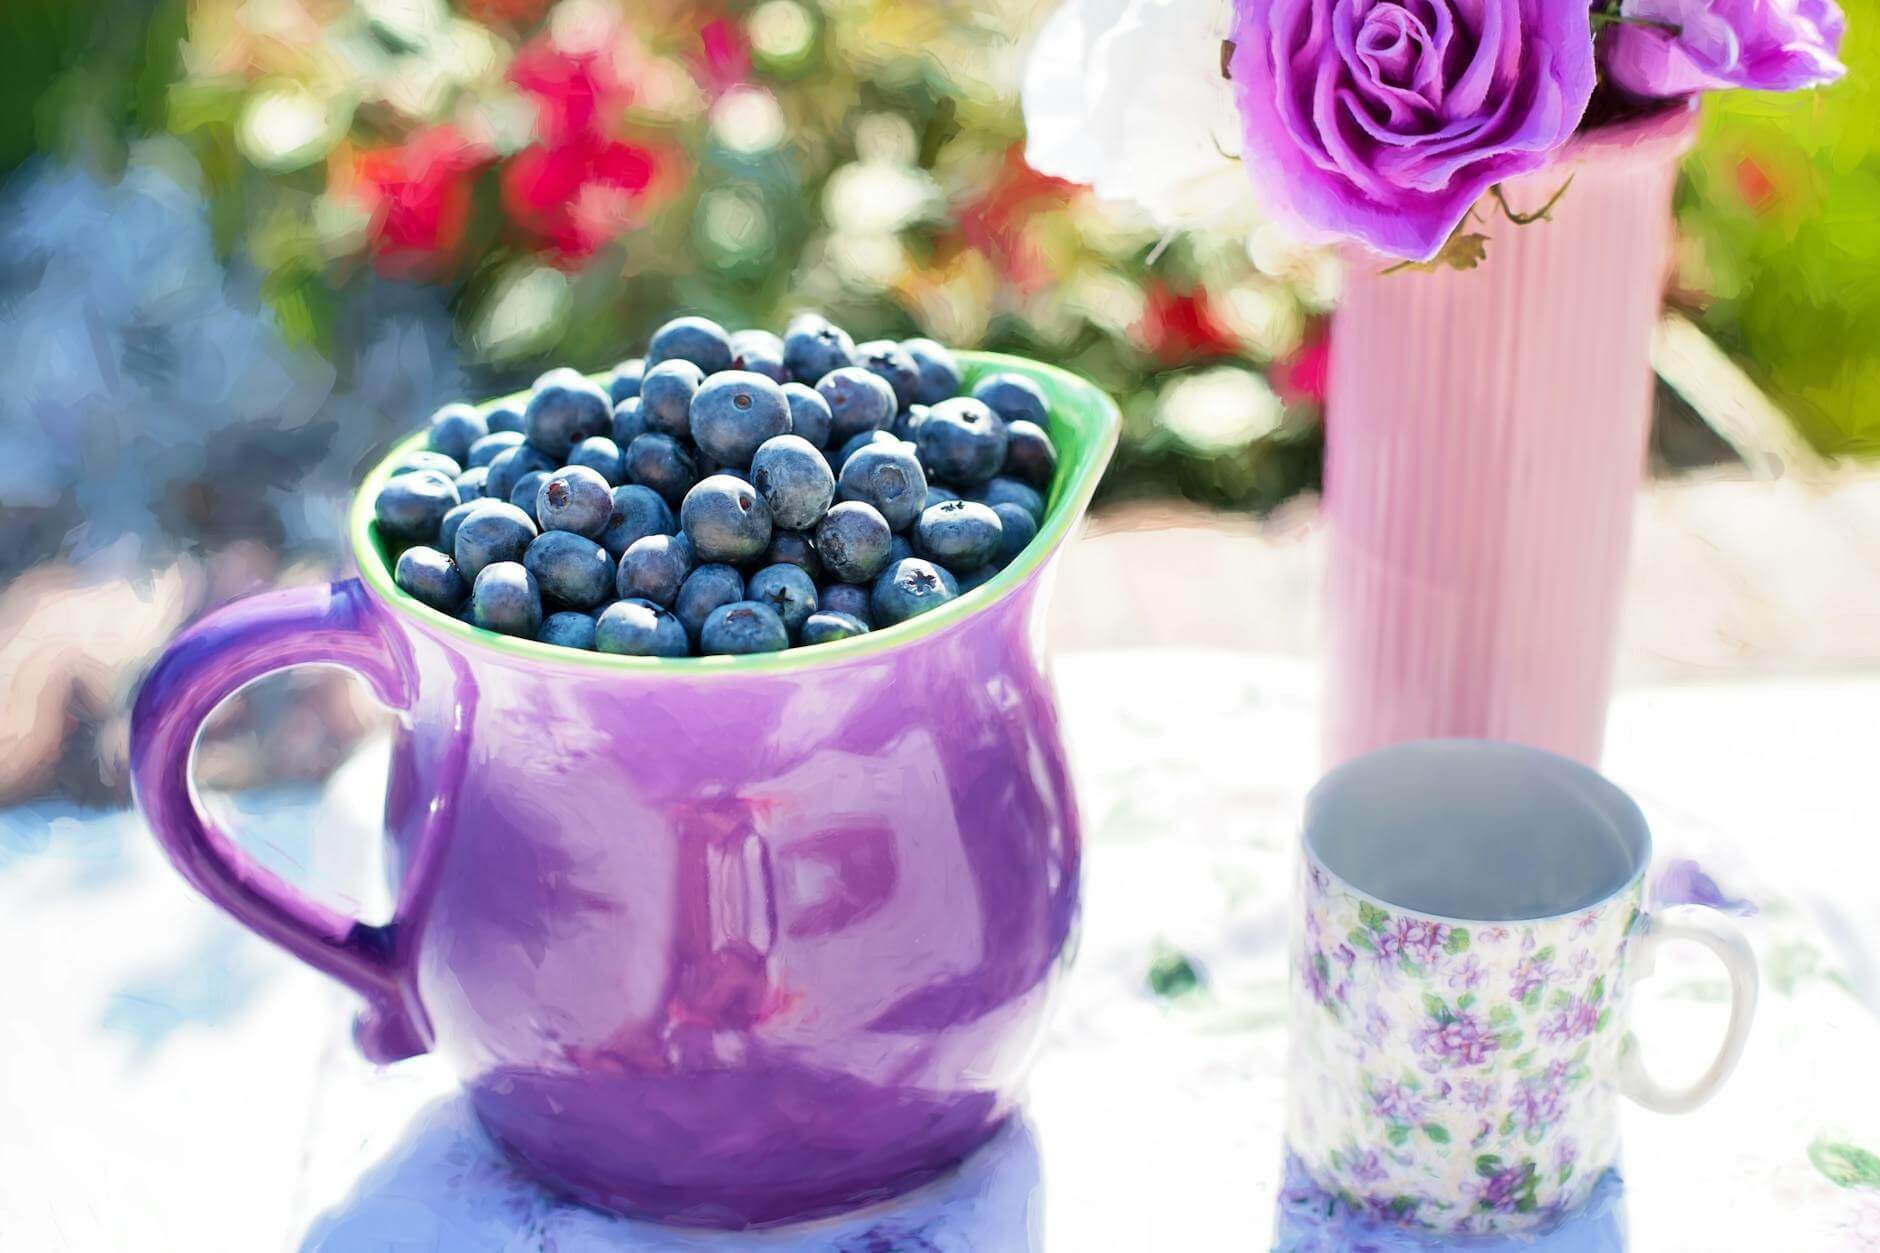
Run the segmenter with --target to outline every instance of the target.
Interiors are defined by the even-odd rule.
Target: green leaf
[[[1207,981],[1201,969],[1183,953],[1164,946],[1159,946],[1147,974],[1147,984],[1155,996],[1166,998],[1175,998],[1185,996],[1201,990]]]
[[[1531,960],[1536,963],[1551,961],[1555,954],[1555,948],[1550,945],[1537,950],[1532,956]]]
[[[1456,927],[1451,930],[1445,942],[1445,950],[1451,954],[1458,954],[1468,950],[1471,942],[1469,933],[1466,928]]]
[[[1392,1146],[1401,1147],[1408,1139],[1410,1132],[1410,1127],[1406,1124],[1400,1124],[1391,1125],[1388,1134],[1388,1140]]]
[[[1531,1010],[1537,1008],[1540,1002],[1542,989],[1540,985],[1536,984],[1529,989],[1522,999],[1523,1006]]]
[[[1609,1023],[1611,1015],[1611,1009],[1602,1009],[1596,1019],[1595,1028],[1596,1032],[1605,1030]]]
[[[1588,1000],[1594,1005],[1600,1004],[1605,999],[1605,981],[1603,975],[1595,979],[1588,993]]]
[[[1549,1003],[1551,1008],[1558,1010],[1570,1009],[1573,1004],[1573,999],[1570,993],[1563,989],[1556,989]]]
[[[1355,947],[1367,952],[1375,952],[1375,946],[1368,932],[1354,928],[1347,936],[1347,940]]]
[[[1819,1172],[1831,1182],[1843,1188],[1880,1189],[1880,1155],[1850,1143],[1832,1142],[1825,1139],[1816,1139],[1809,1147],[1808,1155],[1811,1162]]]
[[[1475,1170],[1479,1177],[1488,1178],[1493,1176],[1501,1170],[1501,1158],[1494,1154],[1482,1154],[1475,1159]]]
[[[1461,996],[1456,1003],[1458,1010],[1466,1010],[1475,1004],[1477,999],[1474,993],[1470,992]]]
[[[1512,1029],[1500,1033],[1498,1037],[1501,1048],[1506,1049],[1518,1048],[1524,1040],[1524,1033],[1519,1029]]]
[[[1513,1022],[1515,1018],[1514,1012],[1505,1005],[1497,1005],[1490,1013],[1488,1017],[1489,1024],[1493,1026],[1501,1026]]]
[[[1444,1022],[1452,1020],[1454,1016],[1447,1004],[1440,998],[1431,993],[1425,992],[1422,999],[1425,1010],[1432,1017]]]
[[[1451,1138],[1449,1133],[1442,1125],[1432,1122],[1423,1125],[1422,1129],[1427,1137],[1433,1142],[1440,1144],[1448,1144]]]
[[[1368,902],[1359,901],[1359,912],[1360,920],[1363,926],[1374,932],[1382,932],[1387,928],[1389,921],[1389,915],[1384,911],[1372,905]]]
[[[1514,1115],[1511,1113],[1504,1117],[1503,1121],[1498,1129],[1498,1134],[1505,1137],[1511,1134],[1515,1125]]]
[[[1512,1064],[1515,1069],[1525,1069],[1534,1063],[1536,1055],[1536,1050],[1530,1050],[1517,1056]]]

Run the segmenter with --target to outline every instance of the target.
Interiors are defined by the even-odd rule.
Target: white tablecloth
[[[1083,950],[1031,1088],[1025,1117],[949,1179],[885,1207],[814,1227],[747,1235],[676,1232],[613,1220],[557,1202],[506,1168],[473,1126],[440,1066],[422,1058],[377,1072],[350,1052],[348,997],[224,920],[180,885],[131,815],[31,810],[0,814],[0,1150],[0,1248],[30,1250],[650,1250],[1038,1253],[1237,1249],[1338,1247],[1281,1204],[1286,910],[1295,812],[1317,755],[1307,670],[1225,654],[1153,651],[1065,659],[1059,677],[1090,838]],[[1548,1247],[1616,1249],[1620,1219],[1647,1252],[1880,1249],[1880,1023],[1854,993],[1872,989],[1880,894],[1871,792],[1872,717],[1880,680],[1827,680],[1636,691],[1617,703],[1608,771],[1645,803],[1676,893],[1718,896],[1742,912],[1765,969],[1764,1005],[1739,1075],[1715,1102],[1685,1119],[1628,1111],[1624,1190],[1610,1185],[1601,1212]],[[326,797],[252,796],[241,807],[251,846],[344,905],[370,882],[378,761],[350,765]],[[1722,978],[1700,955],[1678,955],[1642,995],[1637,1026],[1667,1076],[1701,1064],[1722,1026]],[[1149,983],[1184,966],[1200,975],[1193,990],[1158,996]]]

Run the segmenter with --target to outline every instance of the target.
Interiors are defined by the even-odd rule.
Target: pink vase
[[[1473,271],[1383,273],[1386,262],[1354,258],[1333,328],[1328,393],[1325,511],[1329,532],[1327,615],[1329,663],[1325,740],[1327,766],[1389,743],[1448,735],[1513,740],[1595,764],[1600,754],[1637,488],[1643,472],[1653,393],[1650,345],[1669,264],[1670,202],[1678,161],[1694,135],[1695,113],[1684,107],[1640,121],[1577,138],[1554,167],[1506,185],[1506,201],[1521,213],[1541,208],[1570,174],[1574,180],[1547,220],[1516,226],[1488,199],[1469,228],[1488,235],[1486,260]]]

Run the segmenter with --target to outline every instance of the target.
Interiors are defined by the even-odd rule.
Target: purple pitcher
[[[410,440],[365,478],[350,527],[360,578],[257,595],[214,612],[176,640],[150,674],[133,712],[135,798],[169,856],[193,886],[246,925],[362,995],[357,1043],[376,1062],[436,1051],[458,1072],[483,1123],[504,1149],[568,1195],[611,1210],[682,1223],[733,1227],[795,1219],[880,1199],[937,1174],[981,1143],[1012,1113],[1067,961],[1078,915],[1080,828],[1043,653],[1043,593],[1065,540],[1082,516],[1117,439],[1117,411],[1092,385],[1055,369],[986,354],[962,354],[971,379],[995,369],[1023,371],[1046,388],[1062,464],[1038,539],[990,583],[913,621],[852,640],[754,657],[658,660],[577,652],[491,634],[426,608],[397,589],[371,523],[371,500]],[[254,678],[312,662],[352,669],[398,717],[386,813],[398,902],[391,922],[377,926],[324,909],[250,860],[198,808],[188,773],[193,742],[216,705]]]

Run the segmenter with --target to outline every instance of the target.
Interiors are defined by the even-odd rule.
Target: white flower
[[[1065,0],[1040,31],[1031,52],[1022,89],[1029,164],[1042,172],[1090,186],[1101,199],[1138,204],[1160,227],[1189,228],[1251,221],[1252,194],[1238,159],[1238,119],[1228,80],[1220,73],[1221,51],[1231,16],[1230,0]]]

